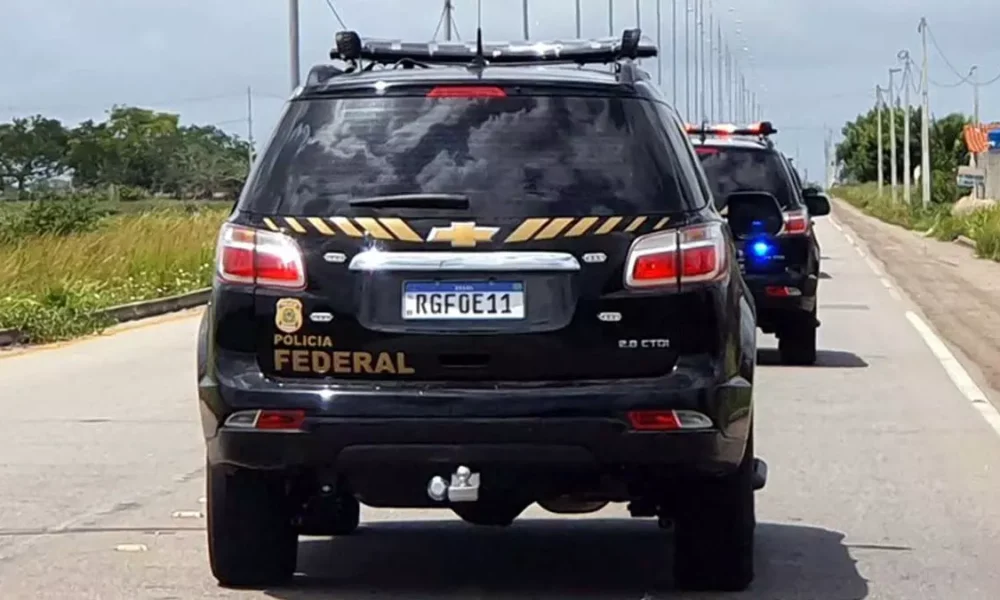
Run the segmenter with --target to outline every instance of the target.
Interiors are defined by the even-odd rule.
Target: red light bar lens
[[[696,154],[703,156],[710,156],[719,154],[719,149],[715,148],[700,146],[695,147]]]
[[[494,86],[437,86],[427,93],[427,98],[503,98],[507,97],[506,92],[501,88]]]

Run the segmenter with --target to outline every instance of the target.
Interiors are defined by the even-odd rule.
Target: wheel
[[[209,559],[212,572],[221,585],[236,587],[257,587],[279,585],[288,582],[294,574],[297,557],[297,535],[292,520],[291,506],[286,491],[285,478],[278,474],[233,468],[209,464],[207,471],[207,524]]]
[[[360,502],[349,494],[331,494],[314,497],[307,503],[298,532],[303,535],[326,536],[343,536],[351,534],[358,528],[360,521]]]
[[[700,591],[741,591],[747,589],[754,577],[754,533],[756,525],[753,483],[753,435],[751,430],[743,460],[736,472],[726,477],[698,482],[681,504],[680,513],[674,523],[675,530],[674,577],[677,587],[683,590]]]
[[[488,502],[479,501],[470,503],[460,503],[452,506],[452,511],[465,522],[476,525],[503,527],[511,525],[516,518],[522,513],[526,506],[519,504],[503,502]]]
[[[810,365],[815,364],[817,357],[817,328],[815,324],[815,312],[809,312],[805,317],[789,326],[779,334],[778,343],[778,349],[782,363],[790,365]]]

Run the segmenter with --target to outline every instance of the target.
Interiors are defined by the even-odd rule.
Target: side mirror
[[[814,186],[807,186],[802,189],[803,196],[814,196],[821,193],[820,189]]]
[[[826,195],[818,192],[814,194],[805,195],[804,198],[810,216],[815,217],[828,215],[831,211],[831,207],[829,199]]]
[[[746,237],[763,234],[768,235],[777,235],[784,227],[784,218],[780,205],[776,197],[772,194],[764,192],[736,192],[728,195],[726,199],[727,217],[732,233],[738,237]]]

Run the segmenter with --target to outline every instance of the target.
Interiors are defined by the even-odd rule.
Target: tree
[[[0,189],[5,189],[4,180],[13,181],[19,193],[23,193],[31,183],[52,178],[61,174],[66,170],[65,162],[68,134],[60,121],[36,115],[28,118],[16,118],[10,123],[0,124]]]
[[[837,147],[836,156],[843,177],[850,181],[864,182],[877,181],[878,155],[877,113],[874,108],[845,125],[842,130],[843,140]],[[963,126],[970,121],[965,115],[954,113],[932,122],[930,133],[931,167],[933,173],[940,173],[952,178],[958,165],[967,162],[968,155],[962,135]],[[912,168],[921,164],[921,152],[920,133],[921,109],[911,109],[910,154]],[[883,174],[887,183],[891,174],[890,123],[888,111],[882,110],[883,130]],[[904,115],[902,110],[895,110],[897,167],[901,181],[904,165]]]

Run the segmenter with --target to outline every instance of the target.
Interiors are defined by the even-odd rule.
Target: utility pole
[[[608,25],[609,27],[608,34],[613,37],[615,35],[614,30],[614,0],[608,0]]]
[[[723,69],[724,63],[721,27],[721,22],[717,26],[717,44],[718,52],[717,56],[718,60],[717,66],[718,76],[718,96],[719,100],[718,105],[719,121],[725,121],[725,116],[723,100],[724,96],[723,87]]]
[[[635,5],[636,28],[641,28],[641,0],[636,0]]]
[[[247,117],[248,139],[248,172],[252,168],[254,160],[254,153],[253,120],[252,89],[249,85],[247,88]]]
[[[714,36],[713,32],[714,26],[714,17],[711,0],[709,0],[709,6],[708,17],[709,21],[708,28],[708,48],[707,57],[708,70],[707,85],[709,93],[709,109],[708,114],[710,120],[717,122],[716,113],[715,83],[714,70]]]
[[[672,97],[675,110],[678,106],[678,70],[677,47],[677,0],[672,0],[672,86]]]
[[[582,31],[581,8],[581,0],[576,0],[575,5],[575,14],[576,36],[577,40],[582,38]]]
[[[691,119],[691,76],[690,51],[691,47],[690,32],[691,0],[685,0],[685,85],[686,107],[685,117],[689,122]]]
[[[877,149],[878,161],[877,165],[878,187],[878,194],[880,198],[883,196],[884,178],[884,160],[883,137],[882,106],[883,106],[882,93],[882,89],[880,85],[876,85],[877,132]]]
[[[896,131],[895,111],[896,97],[894,83],[894,77],[895,73],[900,72],[900,68],[889,68],[889,116],[890,138],[890,167],[891,189],[891,197],[894,204],[898,199],[897,183],[898,185],[897,162]]]
[[[698,35],[699,11],[699,3],[703,0],[693,0],[693,12],[694,20],[692,24],[692,31],[694,38],[692,45],[694,49],[693,66],[694,98],[694,111],[696,120],[700,123],[702,122],[702,115],[700,95],[699,72],[700,39]]]
[[[289,26],[290,60],[291,87],[293,91],[299,87],[301,73],[300,62],[299,39],[299,0],[289,0]]]
[[[974,109],[973,114],[973,124],[977,127],[981,126],[979,112],[979,84],[975,79],[975,75],[978,67],[975,65],[970,68],[968,78],[973,88]],[[985,194],[985,190],[981,190],[980,186],[976,185],[973,190],[973,196],[976,198],[982,198]],[[972,160],[972,166],[979,167],[980,165],[979,157],[974,153],[970,153]]]
[[[911,194],[911,179],[912,173],[910,151],[910,129],[911,125],[910,108],[910,92],[911,72],[909,64],[909,55],[907,52],[906,57],[906,71],[903,78],[904,84],[904,114],[903,169],[903,193],[904,201],[907,207],[911,206],[912,199]]]
[[[931,183],[929,131],[929,121],[930,117],[929,98],[928,56],[927,43],[927,23],[926,18],[921,18],[917,31],[922,34],[922,91],[921,148],[921,171],[922,203],[925,208],[929,207],[931,199]]]
[[[523,18],[523,34],[526,41],[530,39],[529,26],[529,12],[528,8],[529,0],[523,0],[522,10]]]
[[[657,61],[657,83],[662,88],[663,79],[662,58],[662,27],[661,0],[657,0],[656,5],[656,25],[658,54]]]
[[[704,0],[699,0],[699,11],[700,17],[698,21],[699,29],[700,48],[699,52],[700,68],[699,78],[701,89],[701,111],[703,120],[708,120],[707,103],[707,88],[705,74],[706,57],[705,32],[705,10]]]

